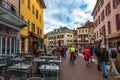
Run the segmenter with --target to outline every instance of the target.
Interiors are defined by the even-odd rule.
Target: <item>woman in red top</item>
[[[90,56],[90,49],[89,48],[85,48],[83,52],[84,58],[86,62],[86,66],[88,67]]]

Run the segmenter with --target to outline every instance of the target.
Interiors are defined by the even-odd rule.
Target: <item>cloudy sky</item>
[[[97,0],[44,0],[46,5],[46,9],[44,9],[44,27],[45,25],[44,32],[45,34],[50,31],[51,31],[56,28],[59,28],[61,26],[66,26],[70,29],[73,29],[81,26],[85,24],[84,23],[88,20],[92,21],[92,17],[91,14],[95,5],[96,1]]]

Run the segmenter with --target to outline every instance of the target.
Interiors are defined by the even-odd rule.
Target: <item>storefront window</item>
[[[14,51],[14,38],[12,38],[11,43],[11,52],[13,55]]]
[[[5,54],[5,37],[3,35],[2,40],[2,54]]]
[[[7,38],[7,54],[10,54],[10,38]]]

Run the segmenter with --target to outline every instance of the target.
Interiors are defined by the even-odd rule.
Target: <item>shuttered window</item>
[[[108,23],[108,34],[111,34],[111,24],[109,20]]]
[[[120,15],[118,14],[116,14],[116,29],[117,31],[120,30]]]

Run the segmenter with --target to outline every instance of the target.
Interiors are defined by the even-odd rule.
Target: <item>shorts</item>
[[[85,61],[89,61],[89,59],[85,58],[84,57]]]

